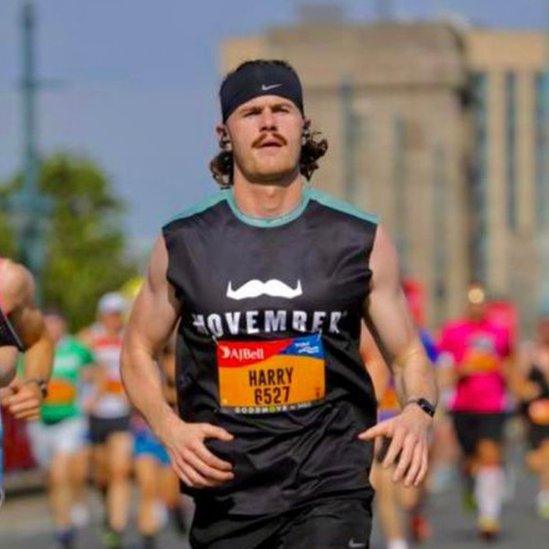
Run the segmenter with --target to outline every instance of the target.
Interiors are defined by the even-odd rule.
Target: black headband
[[[290,100],[296,105],[302,114],[304,113],[303,104],[303,96],[301,83],[295,72],[287,67],[275,64],[249,64],[228,76],[220,90],[220,97],[223,122],[242,104],[256,97],[266,95],[276,95]]]

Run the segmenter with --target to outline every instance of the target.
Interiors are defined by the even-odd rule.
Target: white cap
[[[106,294],[101,297],[98,303],[98,314],[120,313],[124,313],[127,307],[127,303],[123,296],[116,292],[111,292]]]

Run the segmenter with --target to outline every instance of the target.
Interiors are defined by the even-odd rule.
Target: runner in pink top
[[[467,318],[449,324],[443,329],[440,345],[441,351],[448,353],[452,359],[456,372],[459,377],[454,397],[451,402],[450,409],[456,412],[489,413],[502,413],[506,408],[505,393],[504,363],[510,352],[510,345],[508,331],[484,318],[477,320]]]
[[[444,359],[452,365],[456,379],[455,393],[450,403],[456,434],[464,456],[463,468],[465,484],[464,502],[468,508],[478,508],[478,530],[481,537],[487,540],[496,537],[500,529],[499,520],[504,492],[504,477],[502,465],[502,444],[506,405],[506,378],[507,360],[511,354],[511,345],[508,331],[505,327],[495,324],[487,318],[485,289],[476,283],[469,288],[467,313],[465,318],[449,323],[443,328],[439,348]]]

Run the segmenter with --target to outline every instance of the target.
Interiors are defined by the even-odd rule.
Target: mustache
[[[271,279],[266,282],[257,279],[253,279],[243,284],[240,288],[233,289],[231,280],[228,284],[227,291],[227,297],[237,300],[249,298],[255,298],[264,295],[275,297],[280,297],[290,299],[302,295],[302,289],[300,279],[294,289],[278,279]]]
[[[284,136],[276,132],[264,132],[252,143],[252,147],[257,148],[261,147],[265,141],[272,140],[276,141],[279,145],[283,146],[287,144],[287,141]]]

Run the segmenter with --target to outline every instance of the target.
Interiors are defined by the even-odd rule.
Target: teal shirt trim
[[[220,191],[215,194],[200,201],[193,206],[173,216],[166,224],[167,225],[172,222],[181,219],[183,219],[202,212],[224,200],[226,200],[226,191]]]
[[[236,217],[242,222],[256,227],[267,228],[272,228],[284,225],[298,218],[303,212],[308,205],[310,196],[308,188],[305,188],[302,194],[302,198],[300,204],[293,210],[281,216],[270,218],[260,218],[247,215],[242,212],[238,207],[234,198],[234,195],[231,189],[225,191],[228,204]]]
[[[311,199],[316,201],[323,205],[333,209],[370,222],[377,225],[379,224],[379,216],[365,212],[347,202],[335,198],[323,192],[316,189],[309,189],[309,194]]]
[[[183,219],[202,212],[225,200],[230,207],[234,215],[241,221],[246,224],[257,227],[266,228],[272,228],[284,225],[298,218],[304,211],[311,200],[314,200],[323,205],[330,208],[370,222],[374,224],[379,224],[379,216],[365,212],[346,202],[333,197],[309,186],[305,186],[303,191],[301,203],[293,210],[281,216],[270,218],[261,218],[250,216],[242,212],[237,206],[232,189],[225,189],[199,202],[193,206],[179,213],[170,219],[167,224],[179,219]]]

